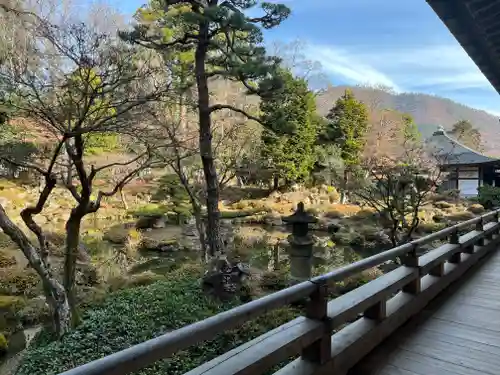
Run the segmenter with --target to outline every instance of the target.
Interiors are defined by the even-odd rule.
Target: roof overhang
[[[476,64],[498,93],[500,93],[500,0],[426,0],[468,54]]]

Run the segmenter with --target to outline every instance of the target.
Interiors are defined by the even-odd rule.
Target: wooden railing
[[[132,373],[155,362],[203,341],[212,339],[219,333],[236,327],[269,311],[303,299],[308,299],[305,316],[297,318],[206,363],[186,373],[190,375],[204,375],[260,374],[277,364],[295,356],[300,356],[277,371],[275,375],[297,375],[330,373],[343,374],[413,315],[421,311],[428,302],[488,253],[497,248],[500,241],[499,210],[453,226],[403,245],[351,264],[320,276],[150,340],[68,371],[62,375],[122,375]],[[402,259],[403,265],[388,273],[331,301],[326,300],[329,285],[396,258]],[[419,256],[419,247],[447,237],[449,242]]]

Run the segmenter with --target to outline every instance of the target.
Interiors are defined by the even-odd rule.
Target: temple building
[[[442,171],[446,173],[446,177],[441,187],[443,190],[458,189],[462,197],[472,197],[478,194],[477,187],[487,184],[500,187],[500,160],[486,156],[462,144],[448,135],[441,126],[426,142],[429,150],[437,159]]]

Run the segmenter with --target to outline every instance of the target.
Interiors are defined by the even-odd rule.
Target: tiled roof
[[[440,129],[433,134],[426,142],[427,149],[434,155],[438,156],[440,164],[445,165],[474,164],[478,164],[497,161],[500,161],[500,160],[486,156],[462,144],[448,135],[441,127]]]

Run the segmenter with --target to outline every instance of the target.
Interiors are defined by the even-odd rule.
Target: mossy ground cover
[[[29,348],[22,365],[18,370],[17,375],[48,375],[57,374],[73,367],[115,352],[234,307],[240,303],[236,300],[223,303],[203,294],[199,285],[200,270],[196,267],[190,267],[173,272],[168,280],[162,281],[146,286],[123,290],[109,295],[102,303],[89,308],[85,311],[82,325],[62,338],[62,340],[50,342],[46,334],[42,334],[33,346]],[[267,314],[256,320],[247,322],[237,329],[219,335],[212,341],[195,346],[179,353],[170,359],[160,361],[136,374],[144,375],[168,374],[170,375],[181,374],[265,332],[290,320],[299,314],[298,310],[291,308],[284,308]]]

